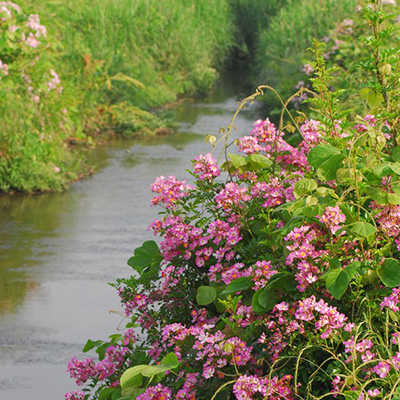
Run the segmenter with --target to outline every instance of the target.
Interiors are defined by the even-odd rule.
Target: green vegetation
[[[233,39],[230,11],[226,0],[209,1],[201,0],[191,3],[182,0],[156,1],[103,0],[95,2],[79,1],[24,1],[7,7],[7,16],[0,26],[3,35],[0,42],[1,78],[0,117],[3,122],[0,131],[0,191],[30,191],[59,190],[88,170],[79,161],[79,156],[68,147],[68,143],[92,143],[91,137],[106,130],[140,133],[149,133],[166,124],[163,118],[150,113],[154,108],[176,100],[179,96],[209,91],[217,77],[216,66],[221,65]],[[51,79],[55,79],[57,88],[50,88]],[[31,16],[39,13],[39,20]]]
[[[327,28],[354,11],[355,0],[320,0],[316,1],[280,0],[267,1],[225,0],[198,0],[191,2],[183,0],[98,0],[94,2],[79,0],[22,0],[17,3],[4,3],[2,10],[0,49],[0,191],[20,191],[31,192],[63,189],[72,181],[88,173],[90,169],[81,157],[76,145],[90,145],[112,134],[133,135],[149,135],[172,124],[159,109],[164,105],[174,103],[179,97],[205,93],[213,86],[222,68],[237,66],[238,59],[245,65],[248,83],[252,85],[256,82],[273,84],[285,97],[297,83],[306,48],[314,36],[321,37]]]
[[[272,19],[268,27],[261,32],[255,57],[256,61],[254,71],[257,84],[267,84],[273,86],[281,95],[285,99],[292,95],[296,84],[304,77],[301,68],[306,57],[306,49],[311,46],[313,38],[322,39],[335,24],[350,16],[354,16],[357,0],[324,0],[304,1],[288,0],[286,6],[280,9],[276,16]],[[273,96],[267,96],[266,101],[271,102]]]

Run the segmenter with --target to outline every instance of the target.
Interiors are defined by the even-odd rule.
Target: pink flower
[[[376,389],[372,390],[368,390],[367,393],[370,397],[375,397],[380,395],[380,393],[379,389]]]
[[[200,181],[207,180],[211,182],[215,177],[220,176],[221,171],[217,164],[215,160],[210,153],[209,153],[204,156],[200,155],[193,160],[194,167],[192,172],[198,176]]]
[[[380,362],[371,370],[374,372],[381,378],[385,378],[388,373],[390,370],[390,365],[386,362]]]
[[[316,218],[317,218],[328,227],[332,234],[335,234],[337,230],[341,229],[341,223],[345,222],[346,218],[345,216],[340,210],[339,206],[334,207],[328,206],[325,210],[323,214],[320,216],[317,215]]]
[[[188,191],[191,189],[191,185],[185,185],[185,181],[178,181],[175,176],[170,176],[166,179],[164,176],[156,177],[156,181],[150,186],[153,192],[157,193],[157,196],[154,197],[151,203],[151,207],[159,204],[163,205],[164,204],[166,208],[174,208],[177,202],[182,198],[186,196]]]
[[[40,43],[35,37],[32,33],[29,33],[28,38],[26,38],[25,43],[29,46],[33,48],[37,48],[38,47]]]
[[[301,70],[307,75],[311,75],[314,71],[314,69],[311,64],[306,64],[302,66]]]
[[[6,77],[8,74],[8,69],[9,69],[8,65],[4,63],[0,60],[0,70]],[[1,80],[1,76],[0,78]]]
[[[70,392],[65,394],[65,400],[84,400],[86,394],[77,390],[76,390],[72,392]]]
[[[147,388],[145,392],[137,396],[137,400],[170,400],[172,395],[171,390],[167,387],[164,386],[160,383],[155,386],[151,386]]]

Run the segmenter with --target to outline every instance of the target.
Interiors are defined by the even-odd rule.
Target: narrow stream
[[[0,197],[0,399],[25,400],[62,400],[66,392],[77,388],[65,371],[68,361],[73,357],[88,357],[80,352],[87,339],[105,339],[124,324],[116,291],[106,283],[131,273],[126,263],[134,248],[153,236],[146,229],[156,215],[156,210],[149,207],[151,196],[150,185],[158,175],[174,175],[179,179],[190,178],[185,169],[190,168],[190,162],[196,155],[208,153],[212,147],[203,140],[208,133],[218,135],[219,128],[227,125],[236,109],[239,97],[236,84],[224,85],[206,100],[183,104],[176,111],[176,118],[180,125],[179,131],[169,136],[141,141],[116,141],[105,148],[96,149],[93,155],[100,170],[98,174],[74,184],[68,192],[24,197]],[[238,130],[233,134],[237,137],[250,132],[254,118],[258,118],[252,108],[239,114],[235,124]]]

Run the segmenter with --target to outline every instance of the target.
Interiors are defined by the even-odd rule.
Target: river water
[[[67,192],[34,196],[0,196],[0,400],[62,400],[66,392],[77,388],[66,372],[66,365],[72,357],[88,357],[80,352],[87,339],[105,339],[124,324],[116,290],[106,284],[118,278],[129,276],[130,270],[126,263],[133,250],[145,240],[153,238],[146,228],[156,216],[156,209],[148,207],[151,199],[150,185],[158,175],[174,175],[180,180],[191,176],[184,170],[191,167],[190,159],[210,151],[212,147],[203,140],[208,133],[218,136],[218,129],[228,125],[239,100],[237,83],[223,85],[205,100],[182,104],[176,111],[176,119],[180,124],[178,131],[172,135],[139,141],[118,141],[94,151],[91,155],[100,172],[89,178],[76,183]],[[258,117],[253,106],[239,114],[235,124],[237,129],[232,138],[248,133],[252,127],[252,121]]]

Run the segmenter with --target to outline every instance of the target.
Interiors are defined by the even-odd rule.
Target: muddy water
[[[128,275],[130,271],[126,263],[134,248],[153,236],[146,229],[157,213],[149,205],[151,194],[149,186],[158,175],[174,175],[181,179],[189,177],[185,170],[190,167],[190,160],[197,155],[207,153],[211,148],[203,139],[208,134],[217,134],[220,127],[227,125],[237,106],[237,90],[230,85],[224,85],[206,100],[184,104],[176,110],[176,119],[181,125],[177,132],[167,137],[150,139],[142,142],[117,141],[105,148],[97,149],[92,155],[100,171],[92,177],[76,183],[66,193],[26,197],[0,197],[0,399],[27,400],[63,400],[65,392],[75,389],[74,383],[65,372],[67,362],[74,356],[83,357],[81,350],[87,339],[105,339],[124,324],[116,291],[106,283]],[[234,136],[239,136],[249,131],[258,113],[251,108],[240,114],[236,122],[237,130]]]

